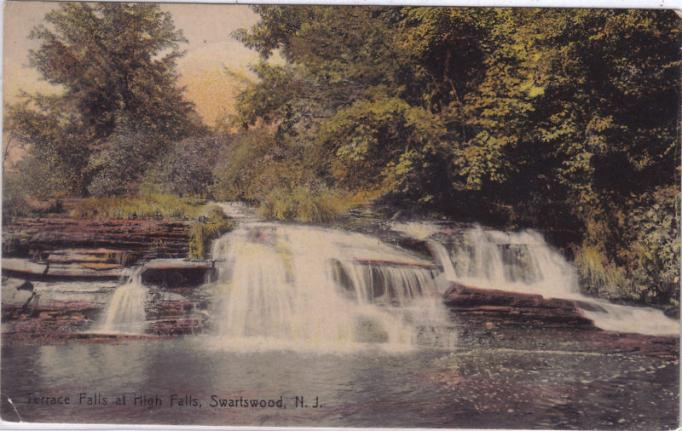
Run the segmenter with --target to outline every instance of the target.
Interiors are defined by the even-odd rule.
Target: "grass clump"
[[[175,219],[184,220],[194,218],[200,215],[204,201],[196,198],[184,198],[169,194],[150,194],[139,196],[95,197],[84,199],[77,203],[70,212],[71,217],[90,219],[104,218],[119,219]]]
[[[609,262],[601,251],[596,246],[583,245],[577,251],[575,258],[575,264],[577,269],[581,284],[587,291],[599,295],[613,298],[617,297],[630,296],[625,293],[630,291],[632,282],[628,278],[624,269]]]
[[[229,217],[217,206],[210,206],[206,215],[200,217],[192,224],[191,228],[188,254],[191,259],[207,259],[211,241],[232,230],[235,226],[233,220]]]
[[[335,220],[352,206],[353,201],[343,194],[326,189],[316,190],[300,186],[292,189],[278,188],[267,194],[260,202],[259,213],[264,219],[286,221],[295,221],[307,223],[327,223]]]

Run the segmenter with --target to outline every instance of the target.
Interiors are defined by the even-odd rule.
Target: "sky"
[[[172,14],[176,27],[182,30],[188,42],[182,47],[187,53],[177,62],[180,75],[180,84],[186,87],[186,97],[195,103],[198,112],[208,124],[213,124],[217,119],[234,111],[234,99],[237,89],[233,80],[224,72],[225,68],[238,72],[247,72],[248,65],[258,60],[258,54],[231,38],[230,34],[235,30],[249,27],[258,21],[258,17],[249,7],[240,5],[198,4],[166,4],[161,7]],[[37,47],[37,42],[29,39],[30,30],[40,23],[47,12],[57,7],[57,3],[26,1],[9,1],[5,3],[4,20],[4,32],[3,87],[5,103],[16,102],[22,90],[30,92],[44,92],[55,91],[49,84],[42,80],[36,71],[27,66],[29,50]]]

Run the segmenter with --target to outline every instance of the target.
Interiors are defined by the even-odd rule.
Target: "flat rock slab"
[[[206,260],[197,260],[175,259],[156,259],[145,263],[144,268],[147,269],[162,270],[181,269],[203,269],[205,270],[214,268],[214,261]]]
[[[122,267],[119,265],[112,266],[108,265],[97,267],[90,265],[67,265],[40,263],[21,258],[2,258],[2,269],[3,275],[33,280],[116,280],[120,278],[122,274]]]
[[[519,293],[493,289],[484,289],[462,285],[457,283],[452,283],[444,295],[444,304],[457,315],[478,316],[482,319],[488,319],[492,325],[522,325],[565,326],[573,328],[595,328],[593,322],[584,315],[575,301],[562,299],[546,298],[540,295],[534,294]]]

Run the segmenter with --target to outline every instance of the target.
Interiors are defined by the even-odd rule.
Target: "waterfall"
[[[430,250],[437,262],[439,262],[442,266],[445,279],[449,281],[453,281],[457,279],[457,275],[456,273],[448,252],[444,245],[438,242],[433,240],[428,240],[428,246]]]
[[[490,230],[483,230],[479,225],[464,231],[460,237],[452,237],[450,244],[445,244],[449,250],[449,259],[439,262],[444,266],[448,266],[452,269],[444,272],[452,274],[449,280],[476,287],[513,291],[521,293],[534,293],[553,298],[584,299],[579,290],[576,270],[562,255],[547,244],[540,233],[530,230],[512,233]]]
[[[427,223],[396,223],[392,229],[422,240],[426,240],[435,259],[443,269],[443,275],[446,280],[477,288],[505,290],[521,293],[539,294],[547,298],[559,298],[579,301],[578,305],[585,316],[593,321],[597,327],[607,330],[655,335],[679,335],[679,322],[667,317],[659,310],[647,307],[638,307],[613,304],[605,300],[589,297],[580,293],[576,268],[556,250],[548,245],[541,234],[532,230],[512,233],[486,229],[476,226],[445,235],[437,234],[440,230],[437,226]]]
[[[137,267],[130,275],[127,281],[116,289],[104,313],[103,318],[96,332],[107,333],[134,334],[143,334],[146,327],[146,321],[145,304],[147,292],[141,281],[141,276],[143,267]]]
[[[408,349],[422,342],[432,334],[434,325],[442,326],[447,320],[435,282],[435,269],[431,263],[367,235],[309,226],[253,222],[244,224],[214,242],[213,255],[218,264],[217,331],[224,345],[233,348],[283,348],[319,350],[346,350],[371,345],[389,349]],[[444,337],[436,335],[428,342],[445,344]]]

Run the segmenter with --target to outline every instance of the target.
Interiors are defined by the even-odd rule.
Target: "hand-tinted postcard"
[[[680,172],[680,18],[674,11],[498,8],[11,2],[5,4],[2,241],[2,420],[12,422],[275,426],[592,429],[673,429],[679,425]]]

